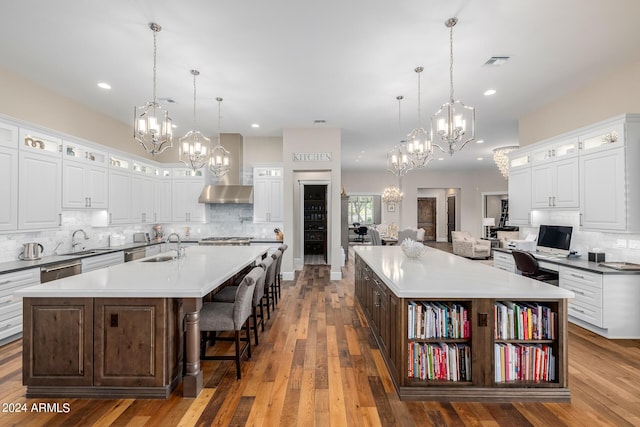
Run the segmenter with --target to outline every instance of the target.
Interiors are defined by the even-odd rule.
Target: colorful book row
[[[471,333],[468,309],[465,306],[453,303],[429,302],[412,302],[408,303],[408,339],[439,339],[443,338],[458,339],[463,339],[470,338]]]
[[[469,344],[447,343],[430,343],[408,342],[408,377],[422,380],[459,381],[471,381],[471,350]]]
[[[547,345],[496,343],[494,349],[495,383],[504,383],[516,381],[551,382],[556,381],[556,361],[551,347]]]
[[[542,340],[549,339],[555,339],[556,335],[556,321],[557,315],[548,307],[539,304],[517,303],[507,301],[496,302],[494,308],[494,335],[496,339]]]

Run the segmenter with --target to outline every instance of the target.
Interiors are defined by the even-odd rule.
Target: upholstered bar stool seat
[[[255,266],[244,278],[238,287],[234,302],[213,302],[204,304],[200,312],[201,350],[201,360],[235,360],[236,364],[237,378],[241,380],[241,358],[246,354],[249,359],[251,355],[251,345],[249,324],[248,320],[251,314],[253,296],[256,283],[264,273],[263,269]],[[228,332],[234,332],[235,352],[233,356],[221,355],[207,356],[206,353],[209,340],[208,332]],[[246,333],[246,339],[241,339],[240,332],[244,329]],[[214,342],[218,340],[228,340],[223,337],[216,336]],[[246,345],[241,345],[243,340]]]
[[[278,298],[281,298],[281,284],[282,278],[281,267],[282,261],[284,254],[288,247],[288,245],[286,244],[281,244],[278,249],[281,253],[281,255],[278,259],[277,265],[276,268],[276,283],[278,295]]]

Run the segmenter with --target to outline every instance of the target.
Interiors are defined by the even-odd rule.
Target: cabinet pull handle
[[[570,307],[570,309],[583,314],[586,314],[585,311],[577,309],[578,308]]]
[[[583,145],[582,141],[579,141],[578,144],[578,149],[581,150],[583,149]]]
[[[584,297],[585,293],[583,291],[579,291],[575,289],[571,288],[568,289],[576,293],[576,294],[583,295]]]
[[[109,216],[109,224],[112,224],[112,214],[110,211]]]
[[[91,197],[87,198],[89,199],[89,207],[92,207],[92,198]]]
[[[583,226],[583,215],[581,212],[579,215],[579,225],[582,226]]]
[[[0,281],[0,285],[4,285],[12,282],[10,281],[12,280],[5,280],[1,282]]]
[[[550,207],[552,206],[551,199],[552,199],[550,195],[548,198],[548,206]]]
[[[4,300],[5,301],[0,301],[0,306],[8,305],[9,304],[12,302],[12,298],[10,297]]]
[[[59,215],[59,226],[63,225],[62,224],[62,215],[61,213],[57,214]]]
[[[556,197],[554,196],[552,196],[552,206],[556,207],[554,206],[556,206],[556,202],[555,201]]]
[[[574,277],[582,279],[586,279],[585,278],[584,276],[573,273],[570,273],[571,276]]]

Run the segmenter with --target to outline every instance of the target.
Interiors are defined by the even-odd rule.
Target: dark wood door
[[[425,230],[424,241],[436,241],[436,205],[437,199],[433,197],[427,197],[425,198],[418,198],[418,204],[417,227]]]
[[[447,199],[447,241],[452,243],[451,231],[455,231],[456,223],[456,217],[455,213],[456,209],[456,200],[455,196],[448,196]]]

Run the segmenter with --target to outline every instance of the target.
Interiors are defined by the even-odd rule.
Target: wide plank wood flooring
[[[493,404],[469,403],[405,402],[398,399],[382,358],[358,305],[353,299],[353,266],[350,261],[343,270],[346,279],[330,282],[328,266],[307,265],[293,282],[283,282],[282,298],[250,360],[243,363],[243,379],[237,382],[233,362],[203,362],[205,390],[196,399],[183,399],[180,385],[168,400],[26,399],[22,379],[21,340],[0,347],[0,426],[179,426],[231,425],[239,426],[505,426],[640,426],[640,340],[607,340],[573,325],[569,329],[569,382],[573,398],[570,404],[533,403]],[[69,413],[31,412],[33,403],[48,403],[69,404]],[[26,404],[27,412],[11,413],[9,404]]]

